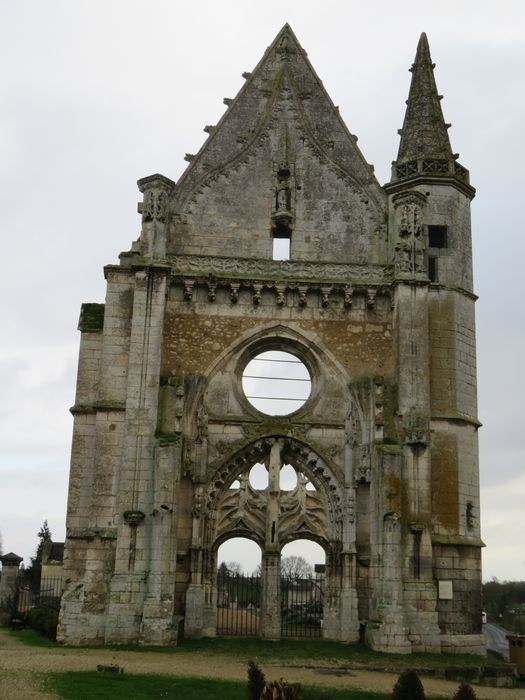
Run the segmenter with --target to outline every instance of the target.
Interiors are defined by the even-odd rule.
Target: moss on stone
[[[394,455],[399,455],[401,452],[401,446],[396,443],[378,443],[376,446],[377,450],[385,454]]]
[[[155,436],[159,441],[161,445],[179,445],[181,441],[181,436],[180,432],[174,432],[170,433],[157,429],[155,433]]]
[[[195,388],[199,387],[200,384],[205,381],[205,376],[200,373],[195,372],[189,373],[184,375],[182,379],[184,384],[184,388],[186,392],[188,392]]]
[[[81,305],[81,309],[78,328],[81,332],[101,332],[103,329],[105,306],[104,304],[96,303],[85,303]]]
[[[397,430],[395,417],[396,417],[398,410],[398,387],[397,383],[393,383],[389,384],[385,384],[383,391],[383,412],[384,426],[383,428],[385,437],[384,442],[388,441],[392,443],[398,442],[399,438]]]

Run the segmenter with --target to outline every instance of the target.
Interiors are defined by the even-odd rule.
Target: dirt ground
[[[224,656],[179,652],[172,654],[120,651],[113,649],[38,648],[24,645],[4,630],[0,628],[0,697],[15,700],[53,700],[58,697],[43,691],[36,672],[96,670],[97,664],[118,664],[128,673],[159,674],[245,680],[247,674],[245,660]],[[268,679],[284,678],[289,681],[315,686],[355,688],[390,692],[397,678],[395,674],[362,671],[345,671],[329,665],[310,667],[295,665],[283,666],[265,663],[261,665]],[[525,689],[495,689],[476,686],[475,690],[479,700],[525,700]],[[426,694],[439,695],[451,699],[457,689],[458,683],[422,677]],[[316,663],[312,661],[308,666]]]

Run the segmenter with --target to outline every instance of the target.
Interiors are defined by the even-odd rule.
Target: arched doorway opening
[[[203,522],[204,541],[210,554],[207,558],[211,565],[204,572],[204,583],[213,594],[216,634],[256,635],[269,639],[278,639],[282,636],[339,638],[338,613],[341,594],[340,558],[343,502],[340,487],[329,465],[305,443],[286,436],[266,436],[248,445],[227,460],[214,474],[206,495],[206,516]],[[281,559],[288,556],[302,556],[311,564],[307,576],[282,577]],[[245,540],[252,540],[260,549],[255,558],[248,557]],[[324,587],[323,579],[326,560],[326,578],[331,584],[327,607],[323,605]],[[246,625],[241,614],[231,610],[245,609],[248,604],[254,616]],[[241,588],[233,592],[234,578]],[[251,585],[255,592],[247,594]]]
[[[216,559],[217,563],[216,580],[217,612],[217,621],[216,634],[222,636],[258,636],[260,631],[261,585],[261,547],[255,542],[245,537],[233,537],[226,540],[218,547]]]
[[[323,637],[324,609],[324,599],[326,582],[325,569],[326,553],[322,546],[316,542],[306,539],[297,539],[287,543],[281,550],[281,637]]]

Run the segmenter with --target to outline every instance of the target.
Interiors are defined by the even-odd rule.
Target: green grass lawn
[[[465,654],[414,654],[408,655],[388,654],[376,652],[361,644],[347,644],[313,639],[296,640],[286,639],[276,642],[267,641],[254,638],[218,638],[196,640],[181,640],[175,649],[185,652],[189,652],[226,655],[248,660],[253,658],[265,662],[270,661],[280,663],[297,661],[302,662],[307,661],[323,663],[332,662],[339,665],[358,665],[373,668],[389,668],[393,669],[406,668],[439,668],[455,666],[479,666],[488,661],[492,664],[497,661],[496,657],[482,657]]]
[[[9,633],[18,640],[29,646],[49,648],[58,647],[57,643],[50,640],[49,638],[42,635],[37,631],[28,627],[21,630],[9,630]]]
[[[211,700],[247,700],[247,684],[242,682],[226,681],[196,678],[182,678],[154,675],[125,675],[113,677],[95,672],[68,672],[48,674],[47,688],[67,700],[142,700],[148,698],[161,698]],[[378,693],[356,690],[301,687],[301,700],[389,700],[392,694]],[[430,696],[427,700],[439,700]]]
[[[150,651],[155,653],[176,654],[180,652],[233,657],[246,661],[253,659],[263,663],[268,662],[293,665],[295,662],[307,665],[335,664],[341,666],[353,666],[397,670],[408,667],[416,669],[452,667],[480,666],[485,664],[496,665],[503,662],[496,656],[489,653],[486,657],[464,654],[412,654],[407,656],[375,652],[360,644],[345,644],[315,639],[294,640],[288,639],[274,642],[253,638],[230,638],[218,637],[198,640],[180,639],[178,645],[173,647],[154,647],[127,645],[115,647],[123,651],[141,652]],[[10,633],[25,644],[47,647],[52,646],[60,647],[32,630],[26,629]]]

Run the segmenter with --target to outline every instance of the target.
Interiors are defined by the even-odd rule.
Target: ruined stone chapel
[[[362,639],[374,649],[392,652],[438,651],[485,653],[482,631],[474,303],[469,206],[475,192],[451,148],[426,36],[419,39],[398,151],[388,184],[380,185],[289,26],[285,25],[241,88],[216,126],[206,126],[207,138],[177,183],[159,173],[139,180],[141,225],[139,240],[104,270],[107,286],[105,304],[83,303],[79,323],[81,335],[75,405],[65,553],[65,586],[57,638],[72,644],[125,643],[172,645],[179,638],[217,635],[217,549],[230,537],[247,537],[261,548],[260,598],[251,604],[259,637],[281,638],[282,595],[279,573],[282,546],[299,538],[317,542],[325,552],[321,636],[350,643]],[[268,486],[259,489],[249,478],[255,464],[267,469]],[[297,485],[284,491],[279,480],[284,466],[294,469]]]

